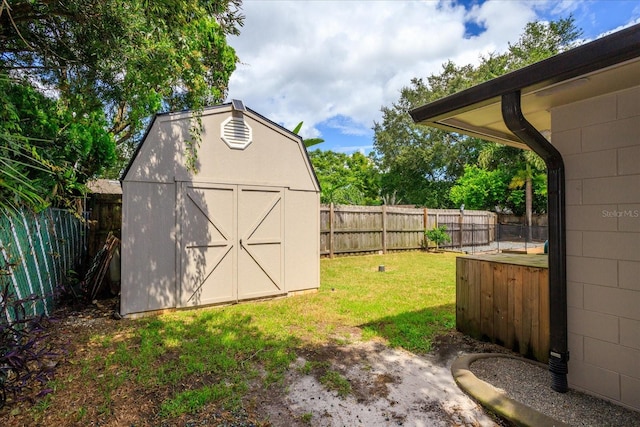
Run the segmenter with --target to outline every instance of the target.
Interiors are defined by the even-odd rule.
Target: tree
[[[321,203],[368,205],[380,204],[379,191],[379,175],[372,160],[361,153],[357,152],[350,155],[329,151],[314,150],[309,153],[311,161],[321,186]]]
[[[410,85],[402,89],[399,100],[390,107],[382,107],[383,118],[381,123],[374,123],[374,147],[377,153],[376,162],[383,174],[382,181],[383,194],[397,193],[405,202],[433,207],[454,207],[448,193],[458,178],[463,176],[465,164],[476,164],[479,154],[486,143],[477,139],[414,124],[408,114],[409,110],[538,61],[571,48],[581,33],[574,27],[574,18],[570,18],[548,23],[533,22],[527,25],[523,34],[516,43],[510,44],[507,52],[501,54],[493,53],[481,58],[478,66],[458,66],[450,61],[444,64],[440,73],[431,75],[425,79],[417,78],[412,79]]]
[[[475,165],[469,165],[465,167],[465,173],[457,180],[455,185],[451,189],[449,196],[454,205],[457,206],[464,204],[466,209],[493,210],[500,206],[505,207],[505,203],[508,198],[508,192],[509,176],[505,171],[497,169],[491,171],[479,167]]]
[[[499,169],[507,172],[511,178],[509,184],[510,196],[505,200],[508,208],[518,215],[524,214],[526,219],[526,225],[531,228],[532,222],[532,215],[534,211],[539,213],[546,212],[546,166],[541,158],[534,151],[516,149],[495,143],[489,143],[484,147],[479,156],[478,162],[481,166],[492,170]],[[524,186],[524,196],[521,190]],[[534,207],[534,194],[536,203]]]
[[[57,205],[69,204],[68,194],[76,192],[87,178],[101,172],[106,164],[112,163],[116,156],[113,140],[105,128],[104,120],[99,116],[87,115],[74,118],[67,109],[61,107],[58,101],[45,96],[28,82],[12,79],[0,71],[0,100],[4,108],[0,112],[0,154],[3,167],[0,176],[0,204],[4,206],[26,204],[36,209],[52,204]]]
[[[468,165],[465,169],[465,173],[459,178],[451,189],[449,196],[454,206],[464,204],[467,209],[498,210],[508,210],[517,215],[525,214],[527,209],[525,185],[525,169],[521,169],[515,172],[508,167],[501,167],[490,169],[480,167],[476,165]],[[532,211],[540,213],[546,212],[546,174],[531,167],[531,191],[533,195]]]
[[[190,109],[200,111],[204,106],[224,99],[229,77],[238,61],[234,51],[226,42],[226,35],[238,33],[244,18],[239,12],[240,0],[169,0],[158,2],[135,0],[124,2],[113,0],[69,0],[64,2],[39,0],[0,0],[0,70],[54,96],[73,124],[88,118],[103,125],[117,146],[121,157],[138,141],[149,117],[161,110]],[[197,120],[190,141],[196,148],[199,138]],[[194,162],[197,153],[192,150]]]
[[[443,66],[443,70],[441,74],[427,78],[427,83],[421,79],[413,79],[410,86],[402,89],[400,99],[390,107],[382,107],[383,119],[381,123],[374,123],[374,146],[376,153],[376,163],[382,172],[382,194],[396,193],[403,203],[427,206],[435,208],[449,207],[448,193],[456,178],[462,174],[465,164],[475,162],[481,142],[477,139],[448,133],[440,130],[414,124],[407,112],[413,108],[446,95],[448,91],[460,89],[469,85],[467,79],[470,67],[459,68],[450,62]]]
[[[320,138],[310,138],[308,139],[304,139],[303,142],[306,148],[310,148],[310,147],[324,142],[324,139]],[[294,129],[292,132],[296,134],[299,134],[303,124],[302,120]]]

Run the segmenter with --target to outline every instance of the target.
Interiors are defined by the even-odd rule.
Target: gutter
[[[549,370],[552,376],[552,389],[563,394],[568,391],[568,384],[567,380],[569,353],[567,339],[567,298],[566,275],[566,241],[565,226],[566,222],[565,201],[565,178],[564,163],[561,155],[553,145],[536,129],[523,116],[521,108],[521,93],[519,89],[503,95],[501,105],[503,119],[510,131],[544,160],[548,170],[547,184],[548,190],[549,240],[549,293],[550,315],[550,339]]]

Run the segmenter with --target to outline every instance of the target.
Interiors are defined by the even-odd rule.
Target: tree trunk
[[[526,216],[527,236],[528,242],[532,241],[532,212],[533,192],[533,188],[531,168],[528,162],[526,166],[527,170],[525,185],[525,202]]]

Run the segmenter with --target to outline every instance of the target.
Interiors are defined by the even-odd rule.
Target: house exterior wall
[[[640,86],[631,89],[552,109],[552,142],[561,153],[565,161],[567,190],[566,197],[568,327],[570,359],[568,380],[571,387],[595,394],[640,411]]]

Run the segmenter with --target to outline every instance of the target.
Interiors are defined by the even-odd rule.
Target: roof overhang
[[[522,111],[527,120],[547,138],[551,136],[551,110],[556,107],[640,85],[640,24],[638,24],[570,50],[529,66],[409,111],[411,118],[417,123],[521,148],[529,148],[509,130],[502,119],[501,100],[502,95],[520,91]]]

